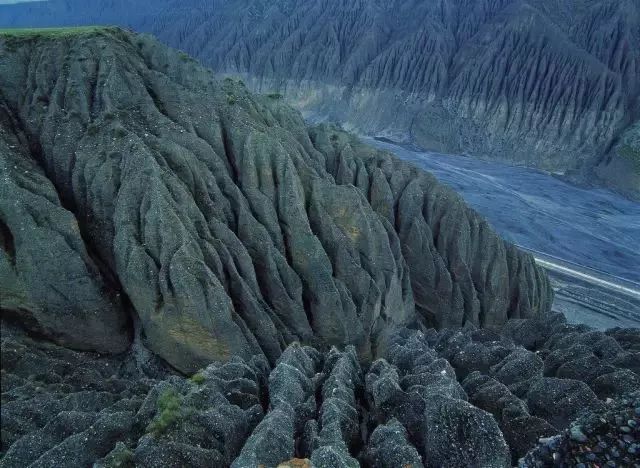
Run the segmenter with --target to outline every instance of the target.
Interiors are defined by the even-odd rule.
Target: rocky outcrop
[[[222,2],[190,0],[179,5],[166,0],[149,5],[144,2],[101,2],[89,9],[79,0],[51,0],[45,4],[5,7],[2,11],[5,26],[114,23],[153,33],[169,45],[185,50],[219,71],[242,76],[253,90],[281,94],[312,117],[338,120],[362,132],[378,134],[436,151],[471,155],[541,168],[557,173],[570,173],[577,179],[603,183],[638,197],[638,168],[611,152],[623,133],[638,118],[640,83],[640,9],[634,0],[588,0],[577,6],[570,2],[552,3],[542,0],[445,0],[440,2],[352,0],[337,3],[333,1],[284,1],[238,0]],[[118,16],[118,9],[128,14]]]
[[[437,327],[498,325],[511,318],[531,318],[549,311],[552,293],[548,280],[531,256],[502,241],[480,217],[430,175],[362,144],[348,134],[327,126],[306,128],[300,115],[273,96],[255,97],[233,79],[219,80],[185,55],[165,48],[153,40],[114,29],[85,29],[0,34],[0,98],[2,105],[2,176],[0,265],[3,314],[11,314],[31,330],[72,348],[118,353],[130,342],[126,317],[139,322],[148,347],[180,371],[190,373],[216,360],[262,356],[273,366],[287,345],[296,341],[322,349],[349,344],[364,363],[384,354],[392,330],[411,324]]]
[[[549,466],[558,460],[569,460],[577,465],[618,466],[636,466],[640,457],[640,392],[636,391],[624,397],[611,402],[604,408],[599,411],[586,413],[573,423],[570,428],[553,437],[541,439],[540,443],[521,460],[520,467],[527,468]]]
[[[493,329],[448,331],[400,329],[390,337],[388,351],[369,366],[359,365],[353,346],[324,352],[296,343],[287,347],[273,367],[261,356],[212,363],[188,379],[128,354],[112,357],[72,351],[32,337],[2,320],[2,402],[1,467],[45,466],[150,467],[170,466],[295,467],[501,466],[513,466],[522,457],[523,466],[548,466],[552,460],[568,464],[610,460],[626,467],[638,462],[638,374],[632,371],[635,385],[600,387],[587,371],[568,375],[556,368],[558,352],[572,350],[562,366],[579,368],[583,359],[599,359],[595,367],[608,366],[600,375],[612,381],[626,369],[618,363],[633,350],[627,343],[640,340],[638,330],[595,332],[587,327],[567,325],[559,314],[547,319],[516,319]],[[464,359],[472,350],[484,348],[497,362],[486,369],[486,359]],[[516,330],[526,328],[536,344],[519,339]]]
[[[61,344],[75,348],[117,353],[128,349],[130,340],[126,315],[108,277],[101,275],[98,264],[85,244],[76,217],[62,205],[55,188],[29,150],[29,141],[3,101],[0,105],[0,246],[0,305],[3,315],[12,314],[35,331],[53,338]]]

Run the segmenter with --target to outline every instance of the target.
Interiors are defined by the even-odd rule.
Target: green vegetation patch
[[[123,442],[119,441],[114,449],[105,457],[104,464],[104,468],[132,468],[135,466],[134,461],[134,454]]]
[[[175,389],[171,388],[160,394],[157,401],[157,412],[155,417],[147,427],[147,432],[156,436],[163,434],[166,430],[177,422],[182,416],[182,397]]]
[[[15,51],[20,44],[26,41],[31,42],[31,41],[61,39],[75,37],[93,37],[101,35],[117,33],[120,29],[116,27],[94,26],[85,26],[83,27],[45,28],[26,28],[0,29],[0,40],[4,41],[5,48],[10,51]]]
[[[200,385],[204,383],[205,381],[206,380],[204,375],[200,372],[197,372],[199,373],[194,374],[190,379],[191,382],[197,385]]]
[[[87,34],[96,34],[108,32],[113,32],[118,29],[114,27],[96,26],[84,26],[82,27],[45,28],[24,28],[0,29],[0,37],[7,38],[5,37],[28,38],[39,37],[46,38],[48,37],[53,38]]]

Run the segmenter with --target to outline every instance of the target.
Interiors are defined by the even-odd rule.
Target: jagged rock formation
[[[89,9],[79,0],[51,0],[40,5],[1,8],[4,26],[115,23],[154,33],[167,44],[187,51],[220,72],[242,75],[250,88],[263,92],[281,92],[293,104],[315,116],[335,119],[357,129],[415,143],[428,149],[458,154],[464,153],[542,168],[553,172],[570,173],[577,179],[603,182],[633,196],[640,196],[639,169],[611,151],[623,133],[640,116],[640,6],[635,0],[484,0],[395,1],[359,0],[332,1],[290,0],[271,1],[255,0],[209,1],[204,0],[145,2],[102,1]]]
[[[186,55],[167,49],[149,37],[137,36],[115,29],[89,29],[0,34],[0,191],[0,288],[3,315],[11,315],[31,330],[72,348],[117,353],[131,341],[131,321],[138,319],[150,349],[183,372],[193,372],[215,360],[262,355],[273,366],[288,344],[297,341],[323,349],[351,344],[364,362],[383,354],[392,329],[415,323],[434,327],[499,325],[510,318],[527,318],[548,312],[553,295],[548,280],[529,255],[502,241],[453,191],[438,184],[433,177],[382,152],[372,150],[345,133],[328,126],[306,128],[300,115],[275,98],[252,96],[243,85],[229,79],[219,81]]]
[[[640,418],[637,391],[640,381],[637,367],[640,338],[639,330],[610,330],[604,333],[565,323],[561,315],[540,319],[514,319],[499,327],[459,330],[399,330],[390,337],[388,351],[368,367],[359,365],[354,346],[322,352],[295,342],[285,350],[272,368],[261,355],[247,360],[235,357],[225,363],[213,363],[188,379],[157,370],[151,375],[141,371],[132,354],[111,358],[73,351],[25,335],[23,331],[2,321],[2,467],[70,466],[127,467],[193,466],[271,467],[282,466],[356,467],[511,466],[524,456],[527,466],[546,466],[553,459],[567,464],[609,459],[625,467],[639,462],[637,434]]]
[[[618,466],[638,466],[638,460],[640,456],[640,391],[636,391],[623,398],[616,399],[600,411],[585,414],[560,435],[545,439],[523,459],[520,465],[523,468],[541,467],[553,465],[555,460],[572,460],[577,466],[581,463],[587,466],[610,466],[614,463]]]

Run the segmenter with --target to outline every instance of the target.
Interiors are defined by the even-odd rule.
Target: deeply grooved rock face
[[[52,183],[25,148],[26,138],[17,128],[18,123],[11,117],[5,103],[0,103],[0,306],[3,316],[15,316],[37,332],[52,337],[62,344],[75,348],[114,353],[123,352],[129,346],[129,338],[127,318],[116,295],[110,290],[108,282],[101,277],[98,267],[83,242],[80,227],[73,213],[63,207]]]
[[[547,313],[553,295],[547,279],[531,257],[504,243],[454,192],[438,184],[434,178],[331,127],[307,128],[300,115],[276,99],[251,95],[241,83],[228,79],[220,81],[185,55],[163,47],[150,38],[112,29],[93,29],[62,34],[0,35],[0,97],[3,111],[1,163],[9,168],[15,158],[23,165],[30,164],[40,180],[37,187],[21,182],[23,175],[2,172],[0,267],[9,273],[0,278],[0,291],[15,291],[8,307],[27,324],[70,346],[105,351],[105,339],[117,353],[128,338],[120,328],[124,319],[123,305],[107,301],[110,288],[120,288],[141,321],[143,333],[152,350],[183,372],[191,372],[215,359],[262,354],[273,364],[289,342],[297,341],[323,346],[353,344],[360,357],[371,360],[383,350],[390,329],[417,321],[436,326],[491,325]],[[58,248],[36,234],[48,230],[59,232],[75,255],[66,261],[55,259],[37,273],[63,281],[73,276],[80,284],[67,294],[52,282],[35,283],[29,269],[37,259],[26,258],[26,242],[36,247],[32,254]],[[65,336],[36,312],[46,303],[48,318],[69,310],[66,303],[47,299],[55,290],[68,301],[94,299],[92,307],[74,313],[79,326],[63,326]],[[17,200],[24,205],[32,197],[30,233],[19,232],[21,219],[7,208]],[[82,327],[97,327],[103,338],[98,341]],[[22,196],[15,183],[30,192]]]
[[[51,0],[35,4],[0,7],[0,24],[5,27],[71,24],[118,24],[157,35],[164,43],[192,54],[219,72],[243,76],[251,89],[285,98],[310,115],[341,121],[358,130],[416,144],[430,150],[456,154],[466,154],[563,173],[584,183],[603,183],[635,198],[640,197],[640,168],[616,157],[612,149],[626,129],[638,119],[640,84],[640,10],[637,0],[484,0],[399,0],[383,2],[376,0],[287,0],[267,2],[260,0],[184,0],[179,7],[172,0],[158,0],[154,2],[100,0],[90,9],[83,0]]]

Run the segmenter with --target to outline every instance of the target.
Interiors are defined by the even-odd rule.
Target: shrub
[[[205,378],[203,374],[199,372],[195,374],[189,380],[195,384],[200,385],[204,383],[205,382]]]
[[[155,417],[147,427],[147,433],[150,433],[156,436],[163,434],[167,429],[178,421],[182,415],[182,399],[175,389],[171,388],[171,389],[166,390],[158,397],[157,404],[157,412]]]

